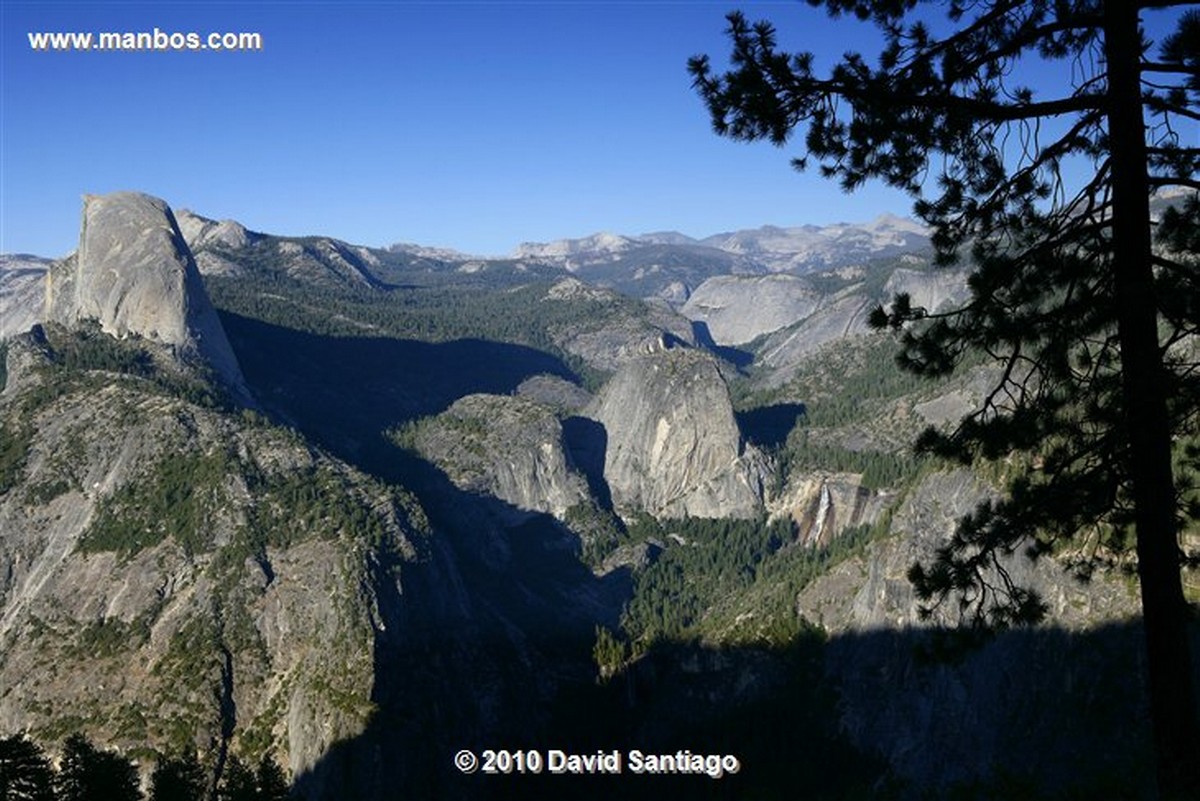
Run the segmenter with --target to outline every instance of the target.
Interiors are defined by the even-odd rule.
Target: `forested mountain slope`
[[[55,314],[40,280],[62,273],[89,287],[89,253],[46,266],[20,261],[22,291],[0,296],[41,326],[7,338],[0,432],[0,736],[21,730],[52,747],[75,729],[145,761],[193,749],[214,778],[230,753],[250,761],[274,753],[307,799],[395,797],[521,797],[532,791],[588,797],[791,797],[803,786],[832,798],[907,797],[1015,783],[1031,798],[1081,788],[1080,775],[1107,777],[1133,793],[1144,778],[1112,751],[1143,704],[1134,664],[1122,676],[1059,663],[1094,648],[1116,655],[1135,632],[1132,590],[1118,568],[1081,586],[1064,569],[1069,551],[1032,563],[1017,553],[1003,567],[1042,590],[1064,627],[1009,635],[969,652],[931,631],[904,574],[914,558],[929,555],[973,504],[994,494],[1000,474],[913,457],[906,445],[922,425],[951,425],[990,386],[991,368],[981,361],[952,381],[925,382],[894,370],[891,335],[864,332],[861,307],[899,289],[932,308],[962,290],[957,278],[904,256],[800,277],[717,277],[679,313],[663,302],[621,295],[534,259],[474,260],[416,249],[372,250],[320,237],[280,238],[181,211],[153,263],[197,268],[188,292],[156,292],[150,319],[189,320],[184,298],[203,292],[227,348],[216,353],[161,336],[165,326],[116,325],[126,299],[145,295],[140,270],[100,313]],[[734,778],[680,777],[659,784],[461,776],[450,761],[458,748],[623,749],[736,753],[746,768]],[[801,287],[799,318],[769,331],[738,323],[774,281]],[[139,195],[106,198],[126,221],[155,204]],[[1024,744],[975,731],[980,702],[988,707],[987,731],[1028,731]]]

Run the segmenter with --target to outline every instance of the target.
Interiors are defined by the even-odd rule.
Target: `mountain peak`
[[[217,245],[235,249],[243,247],[257,239],[260,235],[250,231],[241,224],[233,220],[216,221],[194,213],[186,209],[180,209],[175,215],[177,224],[189,247],[194,250],[203,246]]]
[[[918,221],[890,213],[883,213],[870,222],[862,226],[868,230],[877,231],[884,229],[895,230],[923,237],[929,236],[929,229]]]
[[[631,249],[638,245],[637,241],[629,237],[609,232],[600,232],[578,239],[566,239],[545,243],[526,242],[519,245],[514,253],[515,258],[561,258],[579,254],[616,253]]]
[[[118,192],[105,195],[85,195],[78,252],[74,258],[58,263],[46,276],[46,314],[50,319],[70,325],[81,319],[96,318],[105,332],[119,338],[132,334],[170,346],[182,362],[201,361],[212,367],[223,382],[239,396],[248,398],[241,371],[215,310],[206,293],[195,260],[169,206],[162,200],[138,192]]]

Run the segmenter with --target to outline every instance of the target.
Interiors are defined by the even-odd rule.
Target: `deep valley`
[[[1136,584],[1120,554],[1081,582],[1072,557],[1105,548],[1086,537],[1034,561],[1021,551],[1006,554],[996,573],[1035,590],[1048,608],[1047,624],[984,634],[962,627],[952,602],[927,610],[907,577],[914,561],[928,562],[966,516],[1029,465],[1018,455],[964,465],[911,449],[922,428],[948,429],[979,404],[999,379],[996,363],[977,355],[944,380],[921,379],[896,368],[897,334],[869,326],[870,311],[902,292],[931,312],[969,297],[965,269],[933,267],[922,229],[896,217],[856,227],[745,230],[697,240],[666,233],[524,245],[508,259],[481,259],[407,246],[366,248],[319,236],[279,237],[212,220],[134,192],[86,198],[79,250],[61,261],[7,256],[0,265],[0,324],[4,369],[0,414],[0,738],[22,734],[53,752],[74,732],[135,761],[145,781],[162,757],[196,756],[209,788],[224,787],[230,761],[278,760],[297,798],[1142,798],[1152,775]],[[636,749],[649,753],[735,754],[742,768],[725,777],[461,773],[453,761],[459,749],[589,753]],[[1194,607],[1200,577],[1184,573]]]

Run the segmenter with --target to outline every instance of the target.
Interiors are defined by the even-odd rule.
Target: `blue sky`
[[[904,199],[878,190],[847,198],[835,186],[790,170],[787,152],[720,139],[711,133],[706,112],[690,87],[685,60],[700,51],[725,58],[724,17],[732,2],[526,2],[26,3],[2,1],[3,212],[0,251],[62,255],[76,244],[80,194],[138,188],[208,216],[238,219],[253,228],[281,234],[323,233],[370,246],[409,241],[488,254],[506,253],[522,241],[582,236],[602,229],[630,233],[672,229],[699,236],[743,227],[866,219],[886,210],[906,212]],[[34,53],[28,48],[27,31],[152,30],[261,31],[265,50],[255,53]],[[816,43],[825,40],[826,19],[795,3],[751,3],[765,17],[807,19]]]
[[[724,15],[735,2],[585,2],[581,0],[445,2],[28,2],[0,0],[0,251],[59,256],[75,247],[81,194],[136,188],[162,197],[172,205],[280,235],[325,234],[368,246],[408,241],[484,254],[505,254],[521,241],[546,240],[607,230],[628,233],[673,229],[697,236],[746,227],[867,220],[885,212],[908,213],[908,199],[876,185],[849,196],[814,174],[797,174],[787,163],[796,151],[720,139],[711,132],[706,111],[690,87],[685,60],[703,51],[722,64],[727,54]],[[244,53],[35,53],[28,46],[29,31],[149,31],[257,31],[263,35],[264,50]],[[829,63],[847,49],[871,48],[858,37],[870,31],[852,22],[836,23],[798,2],[742,2],[749,16],[774,19],[788,47],[814,50]]]

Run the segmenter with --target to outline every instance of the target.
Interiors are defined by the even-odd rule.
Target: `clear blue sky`
[[[236,219],[255,229],[284,234],[322,233],[370,246],[409,241],[488,254],[506,253],[521,241],[580,236],[601,230],[629,233],[674,229],[697,236],[756,225],[868,219],[883,211],[907,212],[903,198],[876,191],[845,198],[835,186],[790,170],[788,151],[722,140],[711,133],[706,112],[690,87],[685,60],[700,51],[725,58],[724,15],[734,2],[515,2],[35,3],[2,1],[2,251],[59,256],[75,247],[81,194],[136,188],[211,217]],[[33,53],[26,32],[153,30],[172,31],[260,31],[265,50],[255,53]],[[749,3],[750,14],[809,21],[815,45],[830,43],[824,16],[791,3]]]
[[[724,15],[736,2],[583,2],[576,0],[464,2],[28,2],[0,0],[0,251],[62,256],[76,245],[80,195],[126,189],[145,191],[207,216],[237,219],[254,229],[286,235],[325,234],[368,246],[408,241],[484,254],[506,253],[521,241],[580,236],[600,230],[633,233],[672,229],[697,236],[746,227],[867,220],[883,212],[908,213],[907,199],[875,185],[849,197],[814,174],[797,174],[787,163],[796,152],[716,138],[685,71],[687,57],[705,51],[723,64],[728,52]],[[29,31],[149,31],[257,31],[264,37],[261,53],[35,53],[28,46]],[[835,23],[799,2],[742,2],[749,16],[776,20],[789,48],[815,50],[830,62],[846,49],[873,48],[851,37],[870,31],[851,22]]]

